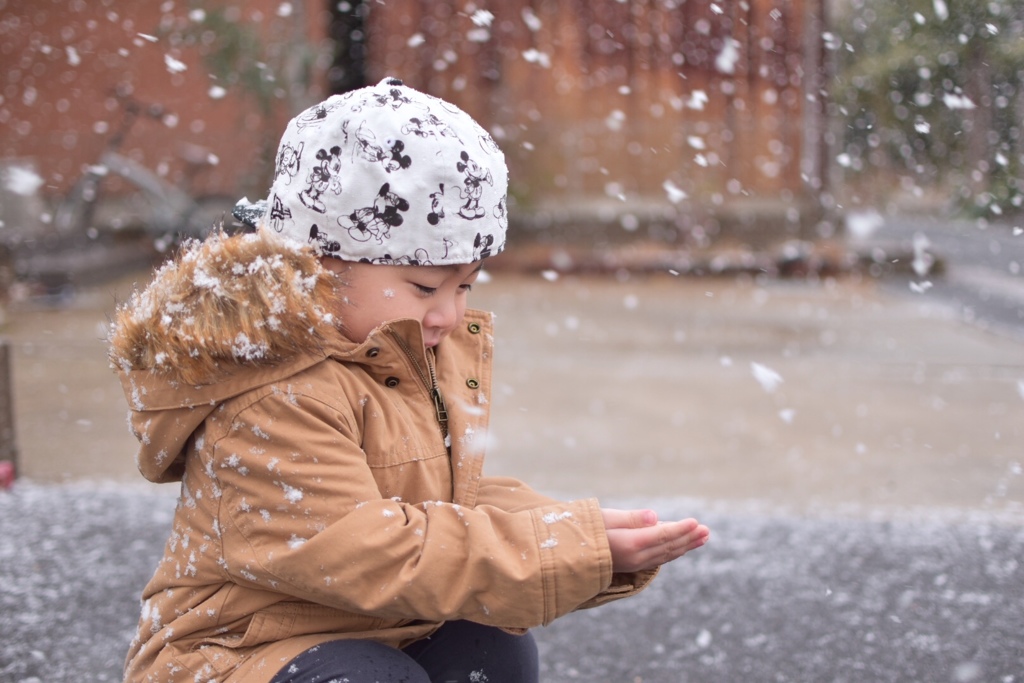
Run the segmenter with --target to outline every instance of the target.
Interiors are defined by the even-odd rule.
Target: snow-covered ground
[[[1013,683],[1024,680],[1024,525],[1019,517],[931,509],[881,514],[854,510],[790,513],[776,506],[666,498],[655,505],[663,517],[697,515],[713,528],[712,543],[666,569],[649,589],[635,598],[570,616],[536,632],[542,652],[542,680],[635,683],[698,681],[932,681]],[[0,682],[88,683],[119,680],[122,661],[137,618],[138,597],[162,549],[174,502],[174,487],[153,488],[84,482],[45,486],[21,479],[12,490],[0,494]]]

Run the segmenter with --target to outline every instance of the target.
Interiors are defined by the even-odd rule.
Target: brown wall
[[[810,24],[812,0],[675,0],[562,0],[508,0],[474,3],[494,14],[487,41],[475,42],[468,37],[480,31],[460,1],[391,0],[384,11],[374,4],[369,20],[370,81],[388,74],[458,103],[502,135],[518,197],[525,206],[559,205],[582,196],[590,206],[622,192],[628,204],[666,203],[665,180],[686,191],[695,203],[766,200],[801,200],[807,193],[800,160],[810,153],[805,138],[809,126],[818,125],[819,102],[807,102],[815,85],[802,76],[808,67],[814,72],[821,29]],[[729,39],[736,40],[738,52],[731,74],[716,67],[716,59]],[[531,48],[548,56],[550,67],[525,58]],[[818,173],[813,156],[805,162],[808,177]]]
[[[4,74],[0,115],[0,158],[31,158],[46,183],[40,191],[53,196],[65,191],[85,164],[94,163],[123,118],[123,102],[113,94],[119,88],[141,103],[160,105],[166,113],[160,120],[138,118],[120,151],[176,182],[183,182],[186,166],[181,157],[198,146],[217,156],[218,164],[199,169],[193,179],[197,194],[236,194],[265,188],[270,179],[262,159],[271,156],[286,117],[293,113],[293,104],[324,94],[303,89],[294,98],[283,82],[269,111],[241,84],[216,79],[205,59],[218,45],[200,30],[199,15],[189,15],[189,3],[149,0],[0,0],[0,73]],[[258,48],[273,67],[286,65],[288,41],[295,35],[317,47],[323,36],[324,14],[276,16],[279,0],[255,0],[244,3],[205,3],[212,9],[234,6],[233,25],[258,36],[273,37]],[[168,58],[186,66],[183,72],[169,67]],[[226,89],[222,98],[210,93],[217,85]]]
[[[508,155],[518,214],[554,206],[613,212],[675,211],[700,221],[696,207],[726,208],[750,202],[800,202],[809,199],[808,180],[820,175],[814,142],[821,137],[817,86],[803,75],[815,72],[822,29],[812,23],[822,0],[466,0],[390,0],[367,3],[367,80],[372,83],[389,74],[462,106],[494,132]],[[57,196],[98,155],[122,116],[112,89],[127,83],[135,99],[164,106],[171,119],[137,121],[123,151],[178,183],[185,171],[180,152],[185,144],[206,147],[220,162],[194,176],[198,194],[261,195],[270,179],[267,165],[287,118],[323,96],[332,50],[326,39],[333,0],[206,2],[210,17],[219,6],[234,13],[228,27],[198,33],[187,2],[159,0],[0,0],[0,68],[5,75],[0,106],[0,158],[32,157],[46,182],[42,192]],[[224,35],[238,28],[260,37],[254,49],[278,77],[268,110],[262,109],[251,87],[214,79],[207,58],[223,45]],[[727,39],[738,41],[733,73],[725,73],[714,64]],[[662,185],[667,181],[687,192],[689,200],[673,208]],[[495,15],[490,27],[477,26],[470,15],[475,7]],[[188,67],[178,74],[167,68],[167,55]],[[213,85],[225,86],[228,94],[218,99],[209,94]],[[527,57],[543,54],[547,64]]]

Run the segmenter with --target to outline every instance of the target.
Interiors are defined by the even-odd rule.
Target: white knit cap
[[[320,255],[374,263],[420,265],[467,264],[498,253],[504,248],[506,233],[507,170],[503,154],[489,134],[467,114],[450,103],[405,86],[399,79],[386,78],[380,84],[333,96],[290,120],[278,148],[274,180],[267,200],[251,205],[241,201],[234,212],[241,221],[311,244]]]

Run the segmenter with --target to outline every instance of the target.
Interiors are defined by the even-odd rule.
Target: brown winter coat
[[[487,431],[492,349],[491,315],[470,310],[463,325],[428,355],[416,320],[398,320],[381,326],[359,345],[345,339],[330,311],[341,287],[308,252],[265,237],[211,238],[160,271],[151,285],[119,311],[112,336],[111,357],[119,369],[140,448],[137,462],[144,476],[155,482],[181,481],[181,494],[164,556],[143,595],[142,616],[126,665],[126,681],[267,681],[292,657],[317,643],[340,638],[367,638],[400,647],[428,635],[445,620],[464,619],[514,630],[545,624],[565,613],[636,593],[654,574],[615,575],[597,501],[556,502],[511,479],[483,477],[481,470]],[[447,423],[440,421],[430,394],[432,367],[448,409]]]

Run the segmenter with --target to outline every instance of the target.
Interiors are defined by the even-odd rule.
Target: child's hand
[[[653,568],[677,559],[686,553],[705,544],[709,537],[709,529],[693,519],[662,523],[658,522],[656,513],[651,510],[622,510],[601,508],[611,552],[614,572],[631,572]]]

